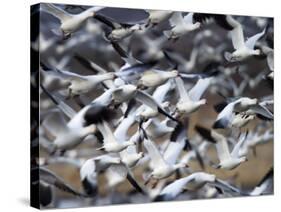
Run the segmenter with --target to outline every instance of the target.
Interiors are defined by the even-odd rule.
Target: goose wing
[[[164,156],[164,160],[171,165],[175,164],[185,145],[185,140],[183,139],[179,142],[169,142],[168,146],[165,151]]]
[[[216,140],[216,148],[218,157],[221,163],[222,162],[230,159],[231,157],[228,145],[227,140],[223,135],[216,132],[217,131],[212,130],[211,133],[212,137]]]
[[[58,7],[53,4],[49,3],[45,3],[43,4],[42,5],[42,9],[47,12],[51,14],[56,17],[62,21],[65,21],[71,18],[73,16],[62,9]]]
[[[109,180],[109,184],[110,186],[114,186],[122,182],[126,179],[127,179],[132,186],[139,192],[144,194],[145,192],[144,190],[139,184],[135,178],[133,174],[125,165],[121,164],[114,164],[109,167],[106,172],[107,179]]]
[[[193,24],[193,17],[194,13],[191,12],[189,13],[183,17],[184,21],[188,24]]]
[[[127,133],[130,127],[134,124],[135,120],[133,116],[128,116],[127,118],[123,119],[121,123],[119,124],[114,133],[114,135],[119,142],[123,142],[127,140],[128,138]]]
[[[255,35],[254,35],[246,40],[245,45],[250,49],[254,49],[256,42],[265,34],[265,30],[266,30],[265,28],[262,32],[258,33]]]
[[[182,192],[185,187],[186,184],[193,179],[190,174],[190,176],[179,179],[171,183],[165,187],[164,188],[156,199],[156,201],[159,200],[163,199],[166,200],[170,200],[175,198]]]
[[[233,194],[243,195],[247,195],[239,189],[233,186],[227,182],[219,179],[216,179],[214,183],[214,185],[222,189],[224,192],[227,191]]]
[[[53,94],[48,91],[41,83],[40,86],[45,93],[62,112],[71,119],[78,113],[75,110],[65,103],[63,99],[57,94]]]
[[[145,92],[138,90],[135,96],[136,100],[137,100],[148,106],[154,110],[155,110],[164,115],[168,117],[172,120],[177,122],[178,121],[167,112],[155,101],[153,97],[148,94],[145,93]]]
[[[181,12],[174,12],[170,19],[169,20],[170,25],[173,27],[177,26],[178,25],[183,25],[185,24],[184,21],[183,17]]]
[[[47,182],[49,184],[53,185],[57,188],[61,190],[72,194],[76,196],[85,197],[86,195],[79,192],[74,189],[69,185],[64,182],[64,180],[59,177],[54,173],[46,168],[40,167],[39,170],[40,180]]]
[[[188,93],[188,95],[192,101],[196,101],[200,100],[200,99],[209,86],[211,82],[212,78],[210,77],[211,78],[207,78],[199,79],[195,85]]]
[[[185,88],[183,80],[179,77],[176,77],[175,80],[177,89],[179,93],[180,97],[181,100],[184,101],[191,101],[191,100]]]
[[[111,129],[110,128],[110,127],[107,122],[103,121],[102,122],[102,123],[97,124],[97,126],[103,136],[104,140],[104,142],[110,143],[119,142],[120,142],[118,139],[117,141]]]
[[[242,147],[247,139],[246,140],[248,133],[248,132],[241,134],[239,138],[239,140],[235,145],[231,153],[231,156],[235,158],[238,158],[239,156],[239,152]]]
[[[251,110],[256,113],[261,115],[271,120],[273,120],[273,116],[272,112],[269,111],[266,107],[261,105],[262,104],[256,104],[258,105],[251,106],[250,109]]]
[[[213,126],[214,129],[221,128],[227,128],[233,119],[234,117],[234,112],[233,114],[234,108],[236,104],[235,102],[231,102],[226,106],[224,108],[219,114]]]
[[[151,158],[153,167],[165,167],[167,164],[160,152],[157,148],[155,144],[150,140],[148,139],[144,139],[144,146],[148,153],[150,158]]]
[[[58,110],[57,112],[55,112],[46,117],[42,123],[42,126],[48,130],[53,136],[57,136],[61,133],[65,132],[67,124],[67,123],[62,115]]]
[[[227,22],[232,26],[235,27],[231,30],[230,34],[231,32],[232,43],[235,50],[236,48],[236,50],[245,46],[244,40],[243,29],[241,24],[232,17],[233,16],[228,15],[226,18]]]
[[[166,95],[169,90],[170,90],[171,86],[171,82],[169,81],[164,84],[158,87],[157,88],[154,92],[152,96],[155,100],[157,102],[160,104],[163,102]]]

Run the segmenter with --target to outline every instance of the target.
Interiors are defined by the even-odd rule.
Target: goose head
[[[235,62],[240,61],[244,58],[250,55],[246,54],[239,49],[233,52],[234,53],[226,52],[224,54],[225,59],[229,62]]]
[[[128,141],[126,141],[123,143],[125,147],[136,145],[136,141],[130,140]]]
[[[207,100],[206,99],[202,99],[197,102],[197,103],[199,106],[206,105],[207,104]]]
[[[241,163],[248,161],[247,157],[246,156],[242,156],[244,157],[240,157],[238,160],[240,164]]]
[[[255,55],[261,55],[262,53],[260,49],[254,49],[256,50],[252,50],[252,54]]]
[[[169,78],[174,78],[178,76],[179,76],[179,72],[177,70],[173,70],[169,72]]]
[[[142,28],[140,24],[136,24],[131,27],[130,28],[131,31],[133,32],[138,30],[142,30]]]
[[[197,23],[193,24],[194,30],[200,28],[201,24],[200,22],[195,22]]]

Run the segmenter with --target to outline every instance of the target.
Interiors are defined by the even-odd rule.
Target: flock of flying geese
[[[273,168],[269,167],[268,172],[256,187],[244,189],[233,185],[231,180],[223,180],[208,172],[206,166],[231,171],[249,159],[248,155],[251,150],[255,151],[256,145],[273,141],[273,27],[270,19],[255,17],[245,17],[254,27],[249,29],[242,24],[244,19],[227,15],[148,10],[143,11],[145,19],[123,22],[112,18],[104,13],[105,7],[62,6],[46,3],[40,5],[34,13],[39,12],[52,19],[56,24],[50,23],[47,27],[52,36],[48,38],[41,32],[31,45],[33,50],[40,52],[40,111],[39,144],[46,156],[40,155],[34,173],[39,171],[40,181],[32,182],[40,185],[40,203],[43,207],[56,205],[56,189],[75,195],[86,204],[98,204],[100,189],[109,189],[110,194],[118,184],[128,181],[133,190],[124,202],[142,202],[197,198],[244,196],[271,194],[273,190]],[[48,167],[53,164],[67,164],[79,170],[82,190],[76,189]],[[214,120],[207,120],[209,127],[192,123],[191,118],[196,112],[209,107],[218,113]],[[186,58],[174,49],[164,47],[176,45],[180,42],[189,42],[194,46],[190,51],[190,58]],[[100,50],[97,61],[91,60],[78,50],[80,44]],[[247,89],[259,94],[258,85],[269,85],[270,95],[256,97],[248,96]],[[264,61],[264,71],[257,70],[254,75],[246,71],[257,62]],[[75,60],[87,73],[70,71],[68,65]],[[207,150],[214,145],[219,163],[213,162]],[[190,161],[197,161],[202,171],[194,171],[190,166]],[[60,59],[51,56],[43,57],[50,49],[55,50]],[[122,64],[116,63],[107,58],[107,54],[114,54]],[[143,47],[141,51],[133,53],[134,44]],[[212,39],[220,45],[215,46],[203,41]],[[130,42],[135,37],[142,38],[142,43]],[[214,104],[213,95],[222,100],[219,104]],[[227,51],[227,45],[232,43],[234,51]],[[101,184],[98,179],[100,175],[104,176],[105,183]],[[105,57],[105,64],[98,64],[99,60]],[[191,40],[183,39],[189,34],[193,35]],[[116,197],[108,195],[110,204]],[[194,136],[188,134],[192,125]],[[244,34],[254,34],[250,37],[245,39]],[[82,143],[93,146],[84,148]],[[221,38],[222,33],[226,34],[227,38]],[[141,174],[136,172],[141,166]]]

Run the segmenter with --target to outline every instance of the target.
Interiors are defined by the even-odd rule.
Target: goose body
[[[50,3],[45,3],[47,4],[43,4],[43,10],[53,15],[59,19],[60,23],[60,28],[63,34],[63,38],[68,38],[73,33],[82,27],[87,19],[93,17],[96,13],[98,11],[104,8],[102,7],[93,7],[86,10],[78,14],[70,14],[65,11],[62,9]]]
[[[142,85],[148,87],[154,87],[159,86],[165,83],[170,79],[174,78],[178,76],[178,71],[174,70],[175,71],[169,71],[165,72],[165,71],[152,70],[150,71],[146,71],[140,79],[139,81],[139,85]]]
[[[247,41],[244,40],[243,29],[242,25],[231,16],[226,16],[226,18],[227,22],[234,28],[229,32],[231,33],[232,43],[235,50],[234,52],[230,53],[226,52],[225,54],[225,58],[229,61],[233,62],[236,61],[240,61],[254,55],[260,55],[261,51],[258,49],[254,49],[256,43],[265,33],[265,29],[261,32],[254,35],[246,40]]]
[[[199,79],[195,86],[187,93],[186,88],[185,90],[184,84],[181,78],[177,77],[179,78],[176,78],[176,83],[180,98],[177,104],[176,105],[177,112],[182,115],[188,115],[198,110],[201,106],[206,104],[206,99],[200,99],[203,94],[209,85],[211,81],[211,78],[201,79]]]

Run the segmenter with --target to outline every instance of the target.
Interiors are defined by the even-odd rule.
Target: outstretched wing
[[[40,180],[41,180],[50,184],[61,190],[72,194],[76,196],[84,197],[88,196],[86,195],[81,193],[75,190],[70,186],[64,182],[61,178],[57,176],[51,171],[45,168],[40,167],[39,170]]]
[[[144,146],[148,153],[150,158],[151,158],[152,162],[152,166],[156,168],[161,166],[165,166],[167,165],[163,157],[160,152],[157,148],[155,144],[150,140],[148,139],[144,139]]]
[[[248,48],[253,49],[254,49],[254,47],[256,43],[265,33],[265,28],[262,32],[258,33],[255,35],[254,35],[246,40],[245,44]]]
[[[241,24],[232,17],[233,16],[228,15],[226,18],[227,22],[232,26],[234,27],[232,31],[231,29],[231,33],[232,43],[235,50],[236,48],[236,50],[243,47],[245,45],[244,40],[243,29]]]
[[[191,100],[195,101],[199,101],[202,96],[209,86],[211,82],[212,78],[210,77],[211,78],[207,78],[199,79],[195,85],[188,93],[189,96]]]
[[[51,14],[56,17],[62,21],[65,21],[72,17],[73,16],[62,9],[50,3],[45,3],[43,4],[42,5],[42,9],[47,12]]]

